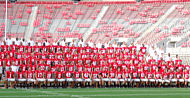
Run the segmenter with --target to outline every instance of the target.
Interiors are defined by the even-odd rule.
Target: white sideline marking
[[[70,94],[63,94],[63,93],[60,94],[60,93],[54,92],[54,91],[38,91],[38,90],[25,90],[25,91],[29,91],[29,92],[38,92],[39,93],[40,92],[40,93],[48,94],[48,96],[69,96],[69,97],[77,97],[77,98],[88,98],[88,97],[80,96],[80,95],[70,95]],[[50,95],[49,94],[50,94]],[[52,94],[52,95],[51,94]]]

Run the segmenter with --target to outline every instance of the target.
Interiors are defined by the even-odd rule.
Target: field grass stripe
[[[186,93],[176,93],[172,94],[108,94],[94,95],[72,95],[68,97],[77,97],[81,98],[94,97],[102,97],[100,96],[105,97],[108,96],[106,97],[113,96],[182,96],[180,95],[186,96],[190,95],[190,94]],[[20,98],[33,97],[31,98],[36,97],[57,97],[55,96],[60,97],[64,97],[65,95],[60,94],[58,95],[38,95],[24,96],[15,96],[17,95],[9,96],[0,96],[0,98],[9,98],[13,97],[14,98],[18,98],[19,97]]]
[[[164,91],[171,92],[179,92],[190,91],[188,90],[145,90],[141,89],[143,90],[96,90],[88,91],[90,90],[86,91],[87,90],[83,91],[82,90],[80,91],[58,91],[56,90],[52,91],[54,90],[50,91],[46,90],[48,92],[54,92],[59,93],[64,92],[68,93],[66,92],[166,92]]]
[[[89,95],[79,95],[83,97],[83,96],[86,97],[84,96],[91,97],[98,96],[96,97],[105,96],[109,96],[107,97],[112,96],[179,96],[183,95],[187,96],[190,95],[189,93],[174,93],[170,94],[103,94]]]

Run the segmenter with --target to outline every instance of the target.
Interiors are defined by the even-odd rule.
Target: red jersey
[[[189,73],[188,72],[184,72],[183,74],[185,79],[189,79]]]
[[[160,79],[160,72],[155,72],[155,77],[156,79]]]
[[[141,53],[144,54],[146,53],[146,47],[140,47]]]
[[[63,66],[58,66],[61,72],[64,72],[65,70],[65,65],[61,65]]]
[[[162,75],[163,79],[168,79],[168,73],[163,73]]]
[[[25,73],[27,66],[27,65],[21,65],[20,67],[23,73],[24,71]]]
[[[59,79],[63,78],[62,77],[63,72],[57,72],[56,74],[56,78]]]
[[[177,79],[182,79],[182,73],[180,72],[176,72],[175,74]]]
[[[42,71],[38,71],[37,69],[37,78],[43,78],[43,72]]]
[[[174,71],[175,67],[176,66],[169,66],[170,70],[173,71]]]
[[[1,59],[5,59],[5,52],[0,52],[1,58]]]
[[[34,73],[31,71],[27,71],[27,79],[33,79],[33,77]]]
[[[125,71],[126,69],[126,65],[124,64],[122,65],[121,66],[121,71]]]
[[[5,60],[6,62],[6,66],[10,67],[11,65],[11,59],[7,59]]]
[[[116,74],[118,79],[121,79],[122,77],[122,72],[117,72]]]
[[[41,71],[45,71],[46,67],[44,64],[41,64],[40,66],[39,64]]]
[[[147,74],[147,78],[150,79],[152,79],[153,75],[151,72],[148,72]]]
[[[92,78],[94,79],[98,79],[98,72],[94,71],[92,73]]]
[[[155,64],[153,65],[152,66],[152,72],[155,72],[157,68],[158,68],[156,64]]]
[[[102,70],[101,75],[103,78],[107,78],[107,72],[103,71]]]
[[[145,72],[141,71],[140,74],[140,78],[143,79],[145,78]]]
[[[82,74],[79,72],[74,72],[75,79],[78,79],[82,77],[80,75]]]
[[[87,66],[86,68],[88,72],[91,72],[92,71],[92,67],[91,66]]]
[[[171,72],[169,74],[169,79],[173,79],[174,78],[174,74],[175,73]]]
[[[72,76],[72,72],[68,71],[66,72],[65,73],[65,77],[67,78],[71,78]]]
[[[52,73],[54,72],[48,71],[46,73],[46,78],[49,79],[53,78],[53,77]]]
[[[68,68],[70,72],[73,72],[74,70],[74,65],[68,65]]]
[[[13,71],[9,72],[11,71],[6,71],[7,76],[8,80],[10,78],[14,78],[14,74],[15,74]]]
[[[83,72],[83,78],[86,79],[90,78],[90,73],[88,72]]]
[[[129,75],[130,77],[130,72],[128,71],[129,72],[124,72],[124,75],[126,79],[130,78]]]
[[[115,72],[113,71],[109,71],[109,78],[115,78]]]
[[[132,75],[133,79],[136,79],[138,75],[137,71],[133,72],[132,71]]]
[[[24,73],[25,72],[17,72],[18,79],[23,79]]]

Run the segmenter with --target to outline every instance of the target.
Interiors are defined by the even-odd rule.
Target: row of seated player
[[[118,55],[107,55],[109,56],[103,55],[97,55],[89,56],[88,54],[84,54],[87,56],[84,58],[76,56],[76,58],[70,57],[72,58],[68,57],[58,58],[57,55],[54,59],[50,54],[49,58],[44,58],[43,59],[43,54],[40,58],[39,56],[41,55],[33,56],[24,56],[26,55],[20,56],[16,55],[16,58],[12,58],[8,56],[4,56],[4,58],[0,59],[0,67],[20,66],[21,66],[25,67],[33,65],[44,66],[49,66],[53,63],[56,66],[75,66],[79,65],[86,66],[90,66],[94,67],[99,66],[121,66],[132,67],[133,69],[133,66],[140,66],[142,67],[146,65],[149,66],[158,66],[156,67],[163,65],[170,66],[171,69],[173,67],[171,66],[178,67],[188,67],[188,65],[182,65],[182,60],[178,59],[174,61],[165,61],[164,59],[156,60],[151,58],[149,59],[146,58],[146,56],[139,56],[135,58],[132,57],[134,56],[127,55],[127,57],[126,57],[122,55],[121,56],[117,54]],[[44,57],[46,57],[46,55],[44,55]],[[52,55],[54,55],[53,53]]]
[[[52,68],[52,70],[59,68],[63,71],[65,71],[65,69],[72,69],[68,71],[74,71],[74,67],[75,68],[81,69],[79,70],[82,71],[82,69],[86,68],[89,70],[87,71],[92,71],[93,68],[97,69],[98,72],[101,69],[107,69],[110,67],[113,69],[118,69],[116,68],[121,67],[122,70],[127,68],[131,70],[135,69],[134,68],[138,69],[138,70],[142,68],[146,71],[149,67],[150,68],[153,70],[154,70],[159,67],[164,70],[165,69],[169,69],[173,71],[176,68],[180,70],[185,69],[189,70],[190,66],[187,64],[185,65],[181,64],[180,60],[175,60],[175,64],[173,61],[164,62],[166,61],[162,60],[159,62],[155,62],[155,60],[143,61],[134,62],[136,61],[134,60],[128,60],[116,59],[116,61],[112,60],[115,62],[109,61],[108,61],[105,59],[97,59],[89,60],[91,59],[85,60],[76,60],[78,61],[72,60],[54,60],[56,61],[50,60],[46,60],[48,61],[42,60],[35,60],[35,59],[32,61],[25,59],[23,61],[19,59],[9,60],[10,59],[6,59],[4,60],[0,60],[0,65],[1,71],[3,67],[4,68],[7,70],[9,67],[13,67],[14,71],[18,70],[19,67],[21,67],[23,72],[24,71],[25,71],[27,67],[31,67],[31,70],[32,68],[34,72],[36,68],[40,67],[42,71],[43,69],[44,71],[47,67]]]
[[[134,87],[136,84],[136,87],[143,86],[151,86],[152,84],[155,86],[159,86],[157,87],[168,85],[172,85],[180,87],[181,85],[186,86],[187,86],[190,81],[189,76],[189,70],[184,69],[182,72],[179,70],[171,71],[173,70],[161,70],[158,68],[154,71],[153,72],[150,68],[146,71],[145,72],[142,68],[139,72],[135,69],[131,71],[126,68],[126,71],[121,71],[121,70],[120,66],[117,70],[112,70],[112,68],[111,68],[107,71],[103,68],[102,71],[98,71],[92,70],[94,71],[90,72],[86,69],[84,69],[81,73],[77,70],[76,70],[72,72],[68,70],[63,72],[62,73],[59,69],[54,71],[52,71],[49,67],[47,71],[43,71],[39,68],[34,73],[29,67],[28,70],[24,72],[20,69],[16,72],[12,71],[11,67],[9,70],[5,72],[5,86],[7,89],[9,82],[11,85],[11,87],[15,87],[15,84],[22,84],[23,87],[28,87],[32,84],[33,87],[37,86],[41,87],[41,84],[44,84],[47,88],[47,84],[51,86],[51,83],[54,83],[54,85],[60,86],[61,83],[63,88],[68,86],[72,87],[76,87],[80,85],[82,87],[88,86],[93,87],[117,86],[124,87],[128,86]]]

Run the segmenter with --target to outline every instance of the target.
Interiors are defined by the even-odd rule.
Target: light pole
[[[6,6],[5,19],[5,34],[4,38],[5,36],[5,41],[6,41],[7,29],[7,10],[8,12],[7,6],[7,2],[9,1],[6,0]]]

